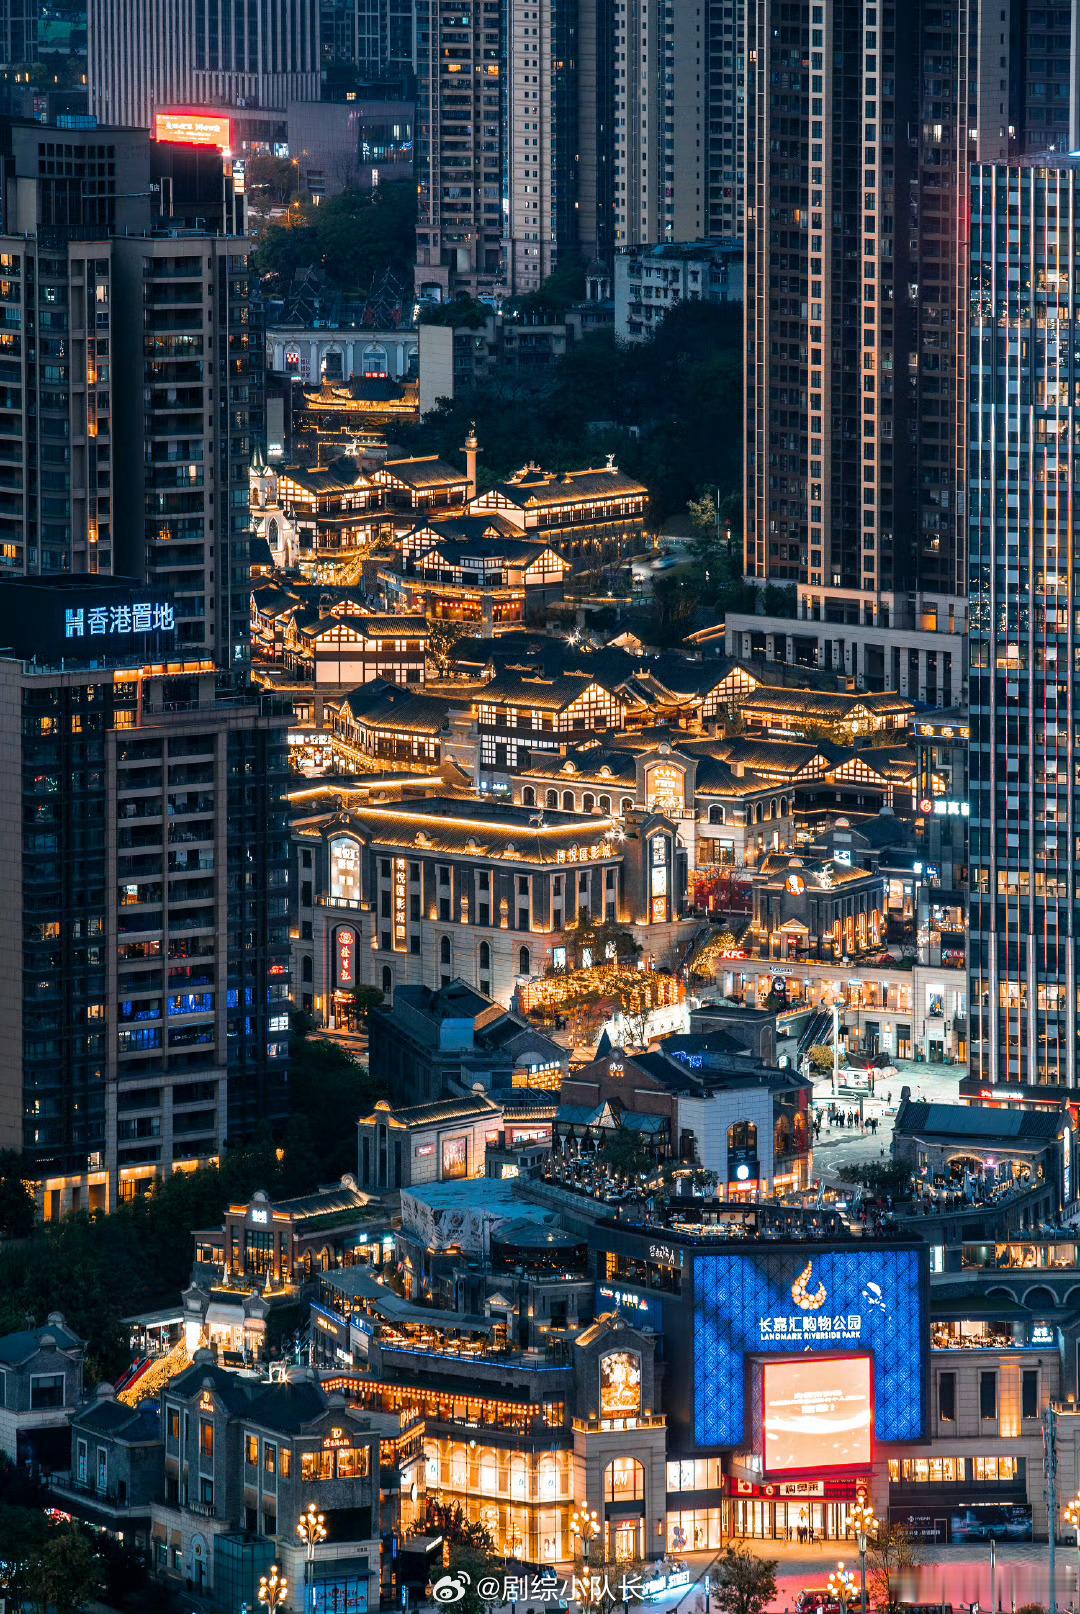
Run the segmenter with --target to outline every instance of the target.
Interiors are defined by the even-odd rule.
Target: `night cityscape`
[[[1080,1614],[1080,535],[1080,0],[0,0],[0,1411],[0,1614],[634,1614]]]

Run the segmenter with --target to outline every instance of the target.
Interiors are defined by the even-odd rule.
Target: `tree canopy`
[[[716,1566],[716,1581],[711,1599],[721,1614],[763,1614],[775,1598],[777,1590],[776,1571],[779,1563],[739,1547],[730,1547],[721,1555]]]
[[[218,1223],[228,1203],[245,1201],[260,1187],[278,1198],[305,1191],[356,1169],[355,1119],[377,1096],[366,1069],[338,1045],[311,1035],[308,1021],[296,1015],[290,1057],[291,1116],[279,1140],[268,1133],[248,1146],[226,1151],[219,1166],[172,1174],[148,1195],[119,1205],[110,1216],[71,1215],[59,1222],[34,1227],[29,1235],[0,1246],[0,1333],[42,1323],[50,1311],[62,1312],[70,1327],[88,1342],[88,1380],[112,1380],[130,1361],[129,1341],[120,1319],[144,1308],[167,1302],[189,1282],[193,1255],[191,1230]]]
[[[719,488],[721,508],[737,534],[742,471],[742,321],[738,311],[711,303],[684,302],[669,313],[650,342],[621,345],[609,331],[587,335],[540,375],[520,375],[509,366],[430,411],[418,424],[397,432],[408,452],[432,452],[454,459],[470,423],[475,421],[482,450],[478,471],[486,487],[532,459],[557,472],[615,452],[619,466],[649,486],[656,520],[685,510],[688,500]]]
[[[392,181],[367,192],[348,187],[316,208],[294,206],[287,224],[269,226],[255,255],[256,270],[276,283],[276,290],[284,292],[298,269],[318,267],[344,292],[363,295],[387,269],[405,281],[411,280],[415,222],[415,189],[408,181]]]

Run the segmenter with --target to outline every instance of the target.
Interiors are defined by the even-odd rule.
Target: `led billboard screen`
[[[766,1362],[763,1369],[764,1468],[766,1476],[804,1474],[869,1467],[872,1453],[872,1362],[868,1356],[827,1357],[808,1355],[797,1359]]]
[[[177,111],[166,111],[155,114],[154,139],[160,142],[210,147],[225,151],[229,150],[231,145],[231,120],[227,117],[197,112]]]
[[[694,1431],[697,1444],[707,1447],[740,1447],[747,1436],[748,1360],[809,1353],[867,1355],[873,1360],[874,1434],[882,1442],[909,1442],[926,1437],[926,1367],[929,1344],[926,1314],[926,1251],[918,1248],[836,1248],[808,1243],[726,1253],[696,1253],[693,1263],[693,1329]]]

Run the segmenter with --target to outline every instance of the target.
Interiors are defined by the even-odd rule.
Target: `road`
[[[992,1608],[1008,1614],[1028,1602],[1049,1606],[1048,1550],[1046,1543],[998,1543],[993,1604],[988,1543],[960,1546],[919,1548],[920,1566],[900,1577],[900,1595],[903,1601],[936,1606],[949,1603],[957,1614],[977,1602],[986,1613]],[[819,1549],[776,1542],[739,1543],[777,1561],[777,1596],[771,1608],[778,1611],[792,1610],[800,1591],[824,1587],[832,1570],[841,1559],[858,1580],[858,1560],[853,1544],[830,1543]],[[1058,1606],[1060,1611],[1080,1611],[1080,1556],[1074,1546],[1058,1545],[1056,1574]],[[663,1614],[697,1614],[703,1601],[700,1582],[680,1599],[671,1598],[647,1605]],[[706,1571],[712,1555],[694,1554],[688,1560],[699,1577]]]
[[[863,1132],[856,1128],[830,1128],[826,1121],[813,1145],[815,1170],[831,1181],[841,1166],[888,1158],[890,1154],[893,1121],[903,1086],[909,1086],[912,1097],[943,1103],[958,1103],[957,1086],[965,1067],[922,1064],[899,1061],[900,1076],[880,1083],[876,1095],[863,1101],[864,1116],[878,1120],[877,1133]],[[833,1100],[830,1078],[815,1082],[814,1107],[816,1113],[825,1114]],[[858,1100],[840,1097],[835,1100],[841,1109],[858,1111]]]

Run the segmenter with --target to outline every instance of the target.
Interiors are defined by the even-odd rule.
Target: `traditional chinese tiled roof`
[[[433,455],[391,460],[385,460],[375,475],[377,481],[393,481],[414,488],[468,484],[466,474],[456,467]]]
[[[773,712],[796,715],[807,721],[838,722],[850,721],[853,714],[863,710],[875,717],[912,717],[915,711],[915,705],[905,697],[889,692],[832,692],[809,689],[762,685],[739,699],[739,711],[746,715]]]
[[[526,469],[510,480],[496,484],[493,492],[520,508],[570,505],[618,496],[627,497],[636,496],[647,497],[648,489],[615,466],[585,469],[558,474]]]
[[[445,728],[449,704],[435,697],[418,694],[402,686],[390,684],[383,680],[375,680],[349,692],[339,704],[339,713],[366,727],[436,735]]]
[[[559,813],[542,814],[536,809],[443,796],[406,801],[381,807],[363,806],[318,820],[323,828],[351,828],[374,844],[515,860],[530,863],[562,863],[614,855],[614,826],[609,818]]]
[[[551,679],[541,679],[523,672],[507,669],[497,673],[478,695],[478,699],[488,703],[508,703],[545,710],[559,711],[569,706],[598,681],[585,674],[564,674]]]

